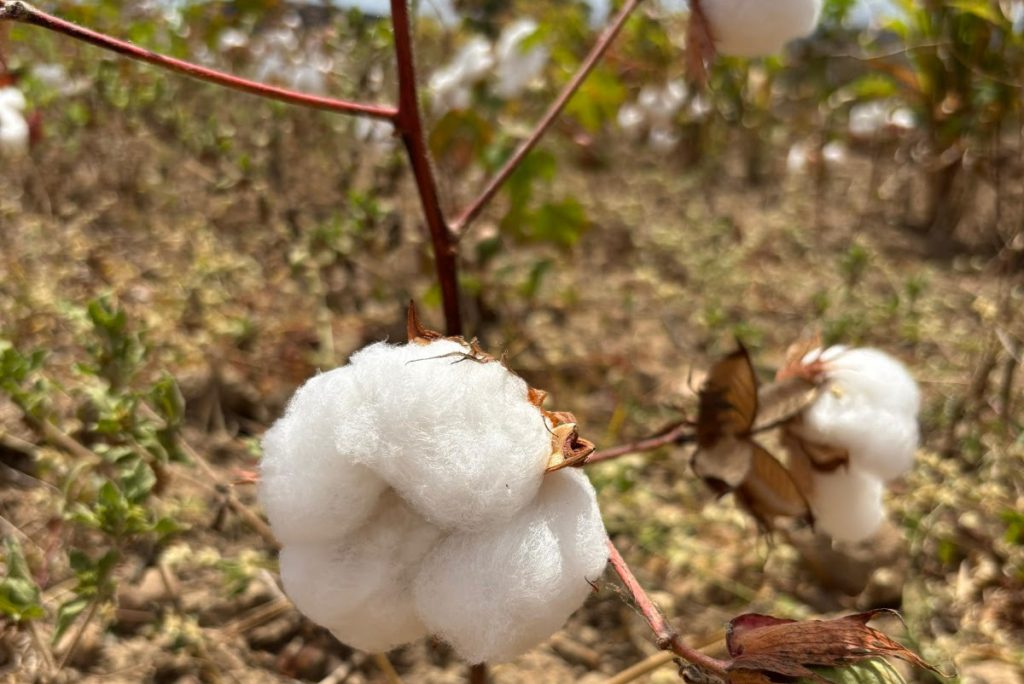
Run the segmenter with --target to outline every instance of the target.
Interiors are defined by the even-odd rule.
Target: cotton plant
[[[885,100],[874,100],[855,104],[850,109],[848,119],[848,130],[851,138],[869,140],[877,138],[887,133],[902,133],[916,128],[916,119],[913,111],[909,108],[896,102]]]
[[[27,105],[25,97],[21,90],[13,85],[0,86],[0,158],[19,158],[25,156],[28,152],[30,140],[30,125],[25,116],[25,110]]]
[[[883,494],[885,485],[909,471],[913,465],[919,439],[917,416],[920,408],[920,394],[917,384],[905,366],[889,355],[876,349],[834,346],[826,349],[814,349],[783,371],[781,375],[801,375],[821,385],[816,399],[786,426],[784,441],[789,448],[795,470],[803,472],[808,499],[817,528],[840,541],[857,542],[868,538],[876,532],[884,518]]]
[[[544,396],[472,343],[423,331],[412,316],[408,344],[376,343],[355,353],[346,365],[313,377],[294,394],[285,413],[264,436],[260,499],[282,547],[280,562],[284,590],[300,610],[350,646],[378,653],[431,634],[448,641],[462,658],[472,663],[509,661],[552,635],[582,603],[605,568],[607,538],[592,485],[582,471],[568,467],[590,453],[594,447],[578,437],[572,415],[542,410]]]
[[[723,0],[692,0],[693,15],[710,37],[715,51],[722,54],[741,57],[760,57],[778,53],[791,41],[810,34],[815,28],[821,15],[823,0]]]

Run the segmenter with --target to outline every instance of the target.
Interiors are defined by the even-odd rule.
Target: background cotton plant
[[[542,411],[538,394],[502,365],[463,340],[414,337],[407,345],[374,344],[354,354],[346,366],[315,376],[297,391],[284,416],[265,434],[260,497],[280,543],[283,587],[297,607],[348,644],[367,651],[381,652],[432,633],[446,639],[469,663],[510,660],[549,637],[583,601],[606,564],[606,536],[592,487],[583,473],[564,469],[545,474],[553,457],[584,446],[573,431],[557,430],[561,415]]]

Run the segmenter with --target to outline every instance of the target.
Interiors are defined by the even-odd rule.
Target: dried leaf
[[[693,82],[701,86],[706,85],[708,78],[708,70],[707,65],[716,57],[716,50],[710,25],[705,16],[700,4],[700,0],[691,0],[686,49],[686,66],[687,74]]]
[[[700,391],[697,425],[697,441],[700,448],[711,448],[724,436],[744,437],[750,434],[758,411],[757,379],[747,350],[741,345],[737,350],[718,361],[713,365]]]
[[[895,614],[895,611],[881,609],[830,620],[812,620],[799,622],[755,614],[742,615],[732,621],[727,632],[727,644],[732,660],[728,670],[749,670],[786,676],[805,677],[824,682],[823,677],[808,668],[815,666],[822,667],[837,667],[877,657],[892,656],[937,673],[936,669],[918,656],[883,633],[866,625],[870,620],[880,614]]]
[[[730,436],[724,436],[711,446],[706,448],[698,448],[693,457],[692,466],[695,474],[699,477],[720,497],[740,487],[750,471],[753,455],[754,445],[751,441]]]
[[[819,386],[803,377],[790,376],[764,386],[758,390],[758,413],[753,428],[754,433],[764,431],[782,424],[799,415],[815,401],[819,394]]]
[[[781,516],[811,518],[810,505],[788,469],[756,442],[753,446],[752,461],[747,475],[737,492],[737,500],[764,526],[770,528],[772,519]]]

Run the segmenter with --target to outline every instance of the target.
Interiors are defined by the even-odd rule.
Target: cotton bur
[[[285,591],[300,610],[353,647],[377,653],[431,634],[446,639],[467,662],[508,661],[550,637],[581,604],[606,565],[606,536],[592,487],[583,472],[569,468],[553,472],[554,464],[569,465],[593,448],[577,435],[572,415],[551,413],[539,408],[544,396],[471,343],[422,330],[410,312],[411,341],[406,345],[374,344],[354,354],[346,366],[315,376],[300,388],[264,439],[260,498],[281,545],[281,574]]]
[[[916,383],[903,364],[880,350],[835,346],[827,349],[817,349],[805,355],[800,363],[803,372],[822,384],[819,396],[786,428],[797,453],[808,462],[811,477],[809,499],[818,528],[841,541],[859,542],[875,533],[884,518],[883,495],[884,484],[910,471],[919,441],[917,417],[920,406],[920,394]]]

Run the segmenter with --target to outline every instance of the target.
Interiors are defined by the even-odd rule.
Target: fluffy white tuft
[[[813,490],[810,497],[810,502],[817,528],[825,532],[837,541],[856,542],[864,540],[876,532],[885,516],[882,498],[883,482],[876,477],[852,466],[848,468],[842,467],[830,473],[815,473],[813,477]]]
[[[919,438],[917,419],[920,403],[918,387],[906,368],[899,362],[881,351],[873,349],[848,349],[844,347],[834,347],[827,350],[812,352],[805,358],[805,362],[819,358],[827,363],[826,378],[827,384],[818,400],[804,412],[800,434],[806,439],[847,449],[852,466],[887,482],[905,473],[912,466]]]
[[[286,592],[300,610],[351,646],[380,652],[435,631],[451,641],[462,657],[472,661],[510,659],[551,635],[582,602],[606,561],[604,530],[592,486],[580,471],[562,471],[544,476],[553,441],[542,413],[529,400],[527,384],[496,362],[480,362],[468,357],[466,344],[445,340],[423,345],[374,344],[354,354],[348,366],[314,377],[298,390],[283,416],[265,435],[261,498],[273,528],[282,542],[281,571]]]
[[[378,413],[372,449],[361,449],[355,458],[378,473],[427,519],[445,528],[479,529],[512,517],[537,494],[551,447],[551,436],[539,410],[528,402],[528,385],[497,362],[481,363],[464,358],[467,349],[459,343],[441,340],[427,345],[413,344],[398,346],[381,343],[365,348],[353,356],[350,362],[359,384],[359,399]],[[360,424],[346,420],[337,425],[338,446],[369,441]]]
[[[718,51],[725,54],[749,57],[762,56],[777,53],[790,41],[808,34],[814,30],[822,9],[822,0],[701,0],[701,6],[710,26]]]
[[[498,62],[495,74],[497,81],[494,88],[496,94],[505,99],[512,99],[519,96],[531,82],[539,78],[548,63],[549,51],[545,46],[539,45],[527,48],[524,43],[536,32],[538,25],[533,19],[524,18],[510,24],[503,30],[495,47]]]
[[[592,488],[584,473],[569,469],[548,475],[535,502],[507,524],[495,530],[451,535],[428,556],[415,584],[416,607],[431,630],[446,640],[469,662],[505,662],[547,639],[579,607],[591,590],[589,582],[601,576],[607,560],[606,535]]]
[[[380,498],[378,505],[365,523],[343,540],[324,544],[285,544],[280,557],[281,575],[285,590],[297,608],[313,620],[329,629],[346,644],[371,652],[381,652],[426,635],[428,631],[414,609],[412,598],[412,583],[420,563],[442,534],[441,530],[425,521],[411,510],[392,491]]]
[[[375,412],[362,401],[354,369],[348,366],[315,376],[305,383],[292,398],[283,417],[268,430],[263,439],[264,456],[261,465],[260,497],[274,533],[283,544],[324,542],[338,540],[365,522],[388,484],[368,468],[356,462],[356,458],[376,443],[377,423]],[[337,444],[336,431],[339,425],[345,425],[345,435],[361,433],[370,440]]]

